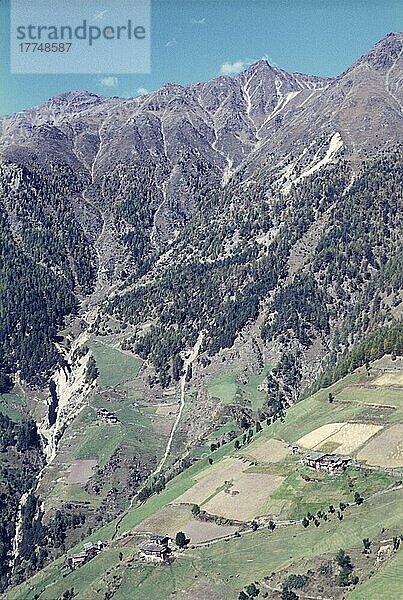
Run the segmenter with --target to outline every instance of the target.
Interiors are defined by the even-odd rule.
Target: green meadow
[[[356,490],[366,499],[361,506],[349,506],[341,522],[332,514],[316,528],[312,523],[305,529],[301,524],[277,529],[273,532],[262,530],[188,550],[179,556],[171,566],[144,565],[136,561],[137,542],[128,540],[121,548],[124,557],[119,558],[119,542],[112,541],[112,546],[77,571],[71,573],[60,568],[61,559],[48,566],[29,581],[9,593],[10,600],[33,600],[37,592],[42,600],[53,600],[72,587],[80,600],[104,597],[107,590],[114,589],[113,600],[133,599],[133,589],[142,600],[166,599],[174,595],[179,600],[191,597],[199,600],[212,596],[216,600],[236,600],[241,589],[252,581],[257,581],[304,558],[315,558],[327,553],[336,553],[339,548],[361,549],[364,536],[375,540],[383,529],[386,537],[401,534],[403,491],[390,488],[397,478],[381,471],[365,472],[352,468],[342,475],[331,476],[313,472],[298,464],[298,458],[291,455],[279,463],[269,464],[265,462],[249,467],[251,472],[281,474],[285,479],[271,495],[266,508],[268,512],[281,519],[303,517],[307,512],[316,513],[340,502],[352,502]],[[360,419],[365,401],[345,387],[357,387],[362,373],[356,372],[330,387],[296,404],[289,409],[284,423],[278,421],[254,435],[254,439],[264,441],[273,438],[291,442],[327,423]],[[202,458],[169,482],[160,494],[151,496],[144,504],[128,509],[124,515],[95,532],[88,539],[112,540],[142,524],[147,519],[177,499],[195,484],[196,478],[210,471],[209,459],[213,459],[213,467],[228,456],[248,456],[248,445],[236,450],[232,441]],[[399,555],[379,568],[372,578],[363,582],[349,595],[354,600],[378,599],[395,600],[397,591],[401,588],[401,560]],[[149,418],[148,414],[140,415],[122,404],[127,423],[137,423],[137,430],[132,432],[133,440],[138,434],[139,425],[146,426],[142,419]],[[107,452],[95,437],[78,449],[80,456],[89,456],[89,446],[98,448],[97,452]],[[382,414],[385,426],[396,420],[399,410]],[[217,385],[223,386],[229,394],[229,384],[235,384],[235,377],[227,375]],[[328,403],[329,390],[335,395],[335,402]],[[101,395],[95,400],[101,404],[105,401]],[[374,493],[387,489],[385,493],[372,497]],[[83,548],[81,543],[69,552]],[[113,407],[118,415],[119,402]],[[221,433],[233,423],[221,427]]]
[[[141,600],[154,600],[159,597],[168,598],[172,594],[178,595],[184,589],[190,597],[195,597],[201,582],[207,582],[217,600],[236,600],[241,589],[252,581],[256,581],[303,558],[315,557],[325,553],[337,552],[339,548],[361,548],[363,537],[375,538],[381,526],[388,530],[388,536],[400,533],[402,491],[394,491],[361,506],[347,509],[342,523],[334,518],[317,528],[311,525],[306,530],[300,525],[277,529],[273,532],[262,530],[198,548],[190,548],[169,567],[145,565],[133,561],[137,548],[129,543],[122,548],[123,558],[119,560],[119,547],[110,548],[76,571],[70,572],[60,568],[62,561],[46,567],[43,571],[9,594],[10,600],[33,600],[36,593],[42,592],[40,596],[41,600],[53,600],[72,587],[80,599],[89,599],[101,594],[118,579],[120,583],[114,596],[118,600],[133,598],[133,590],[141,590]],[[397,589],[392,575],[399,565],[392,562],[384,567],[389,569],[361,586],[364,594],[373,587],[370,596],[360,595],[360,587],[350,597],[354,599],[376,598],[376,589],[381,589],[382,579],[390,579],[389,588]],[[393,595],[381,596],[391,600]]]
[[[259,390],[258,386],[262,383],[272,367],[266,364],[260,374],[250,376],[245,384],[238,381],[239,373],[234,371],[223,374],[209,381],[207,388],[210,395],[218,399],[224,404],[233,404],[250,405],[255,411],[262,406],[266,397],[265,393]]]
[[[401,549],[397,554],[390,559],[386,564],[380,566],[380,568],[372,577],[361,584],[352,592],[348,596],[348,600],[396,600],[402,597],[403,583],[403,553]]]
[[[22,414],[18,407],[24,406],[24,399],[20,396],[14,392],[9,392],[11,393],[0,394],[0,412],[6,415],[11,419],[16,422],[22,421]]]
[[[94,342],[89,344],[90,349],[96,361],[97,367],[99,372],[98,383],[101,387],[114,387],[136,378],[139,372],[142,362],[141,360],[129,354],[100,342]]]
[[[93,400],[89,409],[79,417],[86,429],[84,439],[75,452],[75,458],[82,459],[95,458],[101,467],[105,465],[118,447],[122,448],[132,453],[141,450],[143,456],[148,455],[153,455],[162,451],[164,444],[164,440],[157,436],[153,430],[150,414],[138,407],[133,407],[131,400],[114,400],[98,394]],[[104,408],[117,416],[119,422],[113,425],[101,422],[97,416],[96,409]]]

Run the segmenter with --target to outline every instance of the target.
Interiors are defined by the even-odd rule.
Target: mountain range
[[[301,398],[386,352],[401,353],[402,269],[401,240],[402,168],[401,164],[403,33],[391,33],[338,77],[328,78],[286,72],[262,59],[240,73],[186,86],[170,84],[136,99],[106,98],[84,91],[66,92],[36,107],[0,119],[0,208],[2,285],[0,289],[0,391],[21,398],[17,412],[39,432],[27,441],[37,479],[19,487],[8,514],[13,525],[3,540],[3,587],[33,572],[37,568],[27,552],[18,576],[19,549],[25,538],[18,521],[30,497],[39,526],[54,518],[51,497],[43,484],[51,466],[60,459],[65,438],[103,388],[101,367],[90,343],[100,342],[142,361],[137,393],[152,404],[154,398],[179,394],[180,412],[171,427],[165,451],[136,449],[136,478],[116,486],[116,504],[109,517],[114,517],[155,468],[162,472],[193,447],[202,444],[216,425],[230,418],[240,426],[282,414]],[[259,404],[226,401],[211,392],[210,380],[228,368],[239,373],[241,385],[263,373],[258,389],[265,399]],[[99,463],[104,481],[113,482],[112,469]],[[186,400],[184,388],[190,381],[195,393]]]

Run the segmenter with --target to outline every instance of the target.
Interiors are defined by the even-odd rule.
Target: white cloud
[[[135,96],[141,96],[145,95],[149,93],[149,90],[144,87],[140,87],[136,89]]]
[[[117,77],[111,76],[104,76],[106,77],[101,77],[99,80],[99,84],[104,87],[112,88],[113,87],[117,87],[119,83],[119,79]]]
[[[242,60],[237,60],[239,61],[230,62],[226,62],[221,65],[220,70],[220,74],[225,75],[233,75],[243,70],[249,66],[250,62]]]
[[[192,17],[191,22],[193,24],[200,25],[204,25],[206,22],[206,18],[197,19],[193,19]]]

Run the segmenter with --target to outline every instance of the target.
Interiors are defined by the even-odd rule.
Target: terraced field
[[[243,514],[246,520],[265,513],[283,518],[301,518],[309,511],[323,510],[331,503],[339,501],[347,502],[352,499],[354,490],[368,495],[390,485],[397,479],[384,473],[362,473],[356,470],[350,474],[335,477],[317,474],[297,464],[299,459],[290,456],[286,443],[297,441],[301,433],[309,437],[317,430],[333,428],[357,428],[356,421],[363,418],[363,405],[361,401],[340,399],[346,389],[362,388],[363,372],[359,370],[340,382],[289,408],[285,423],[277,422],[254,437],[255,441],[236,452],[232,443],[227,444],[210,455],[215,462],[211,467],[205,457],[170,483],[159,497],[153,497],[143,506],[129,511],[120,524],[119,533],[126,531],[171,502],[206,503],[202,508],[218,515],[242,519],[242,514],[227,511],[226,506],[234,505],[241,500],[239,495],[232,496],[224,493],[225,481],[229,490],[239,492],[234,481],[245,470],[269,477],[283,477],[276,486],[266,485],[270,491],[263,503],[254,507],[255,511]],[[113,429],[107,444],[102,443],[92,428],[94,440],[79,448],[77,458],[91,458],[89,450],[99,447],[104,454],[117,443],[120,431],[118,427]],[[377,424],[368,423],[372,414],[365,412],[365,423],[361,425],[362,430],[375,433],[396,419],[399,409],[393,409],[377,414]],[[138,439],[152,439],[150,425],[146,426],[142,419],[147,419],[150,414],[147,410],[144,415],[136,414],[135,422],[147,434],[142,438],[133,430],[127,436],[134,445]],[[255,462],[255,466],[241,464],[237,458],[243,456]],[[329,390],[336,396],[333,404],[327,401]],[[366,448],[365,437],[353,445]],[[113,525],[105,529],[105,537],[113,534]],[[223,458],[234,456],[228,467]],[[340,451],[336,442],[335,447],[326,451]],[[206,450],[199,454],[206,456]],[[259,482],[264,488],[264,481]],[[349,421],[354,422],[346,426]]]
[[[316,557],[344,548],[360,549],[364,537],[401,535],[403,490],[396,488],[398,474],[349,468],[344,474],[333,476],[310,470],[301,464],[299,456],[292,455],[287,445],[327,425],[362,423],[373,427],[375,436],[360,440],[360,452],[384,434],[375,431],[386,431],[401,419],[399,399],[392,408],[371,410],[352,390],[363,390],[363,371],[359,370],[343,380],[289,408],[284,424],[278,421],[254,435],[251,443],[242,445],[242,435],[238,438],[242,448],[235,449],[234,442],[228,443],[198,461],[169,482],[160,494],[151,496],[144,504],[134,506],[120,519],[93,533],[88,539],[110,540],[110,548],[76,572],[60,571],[60,561],[50,565],[29,582],[12,592],[11,600],[32,600],[36,592],[43,590],[40,600],[53,600],[72,587],[80,600],[103,596],[107,591],[114,590],[114,599],[132,598],[133,589],[140,590],[142,600],[153,600],[157,597],[168,598],[173,594],[178,598],[235,600],[243,586],[305,558]],[[251,510],[244,518],[265,514],[277,520],[300,519],[309,512],[316,513],[340,502],[351,503],[357,490],[364,498],[364,505],[347,507],[341,521],[332,513],[316,527],[312,524],[306,529],[300,524],[277,527],[273,533],[265,529],[220,541],[220,534],[229,531],[213,523],[215,530],[204,527],[190,513],[192,503],[198,503],[210,513],[225,516],[235,503],[241,506],[240,495],[226,494],[224,490],[237,490],[248,475],[253,475],[267,494],[259,500],[259,507],[248,506]],[[203,538],[211,540],[209,545],[190,548],[169,567],[144,565],[136,561],[138,538],[133,537],[133,531],[156,531],[163,533],[189,529],[198,543]],[[391,580],[398,562],[394,561],[381,566],[373,578],[363,583],[352,593],[351,598],[377,598],[380,589],[385,589],[385,600],[395,600],[396,584]],[[244,488],[251,498],[254,493],[253,476]],[[270,476],[277,484],[271,488],[267,483]],[[334,402],[328,403],[329,390],[334,394]]]
[[[368,464],[394,468],[403,467],[403,424],[397,424],[385,430],[379,435],[373,438],[357,456],[360,461],[364,461]]]
[[[41,599],[52,600],[62,595],[65,590],[73,587],[78,598],[85,600],[102,596],[115,580],[119,581],[114,598],[120,600],[133,598],[133,590],[141,590],[141,600],[154,600],[158,597],[167,598],[172,594],[179,597],[186,592],[190,598],[198,598],[202,590],[209,589],[216,600],[235,600],[242,587],[304,557],[315,556],[330,552],[336,552],[340,548],[358,548],[362,546],[362,537],[376,537],[381,526],[391,534],[400,531],[402,491],[394,491],[360,507],[354,507],[346,511],[344,520],[340,523],[335,518],[317,528],[311,527],[304,529],[301,525],[275,529],[274,533],[264,530],[245,534],[240,537],[212,544],[208,547],[191,548],[169,567],[145,565],[135,562],[137,546],[135,541],[116,544],[76,571],[70,573],[53,565],[31,579],[30,587],[26,583],[9,595],[10,600],[32,600],[34,594],[42,590]],[[390,569],[383,577],[390,577],[396,565],[391,564]],[[385,600],[395,600],[396,596],[384,595]],[[373,596],[351,596],[355,598],[377,598]],[[119,552],[123,552],[123,559],[119,560]]]
[[[333,448],[332,451],[336,451],[340,454],[351,454],[368,440],[382,429],[381,425],[362,423],[331,423],[323,426],[309,433],[298,440],[298,444],[306,448],[318,450],[324,450],[323,444],[331,444]]]
[[[369,383],[365,386],[350,386],[343,389],[338,395],[338,400],[348,402],[359,402],[365,404],[390,406],[403,408],[403,403],[401,390],[391,387],[385,386],[380,383],[381,377],[380,379],[371,381],[371,386]]]

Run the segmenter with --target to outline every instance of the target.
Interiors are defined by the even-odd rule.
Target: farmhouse
[[[145,543],[139,545],[138,555],[140,559],[149,562],[165,562],[171,553],[171,549],[167,546],[162,545],[157,543]]]
[[[320,461],[324,455],[323,453],[313,452],[312,453],[306,454],[303,458],[303,463],[310,468],[319,469]]]
[[[140,544],[138,552],[139,559],[143,560],[147,562],[165,562],[171,554],[173,552],[169,546],[170,539],[168,536],[164,536],[153,534],[149,537],[149,542]]]
[[[303,457],[303,463],[307,466],[316,470],[321,470],[332,474],[335,473],[340,473],[346,470],[346,469],[351,463],[351,459],[348,457],[330,454],[316,452],[312,452]]]
[[[83,552],[67,557],[65,564],[68,567],[73,570],[77,569],[90,560],[96,556],[104,546],[103,542],[99,541],[95,543],[91,542],[84,544],[84,548]]]
[[[166,547],[168,547],[170,538],[167,536],[163,536],[155,534],[151,534],[153,535],[150,535],[150,542],[159,545]]]
[[[103,543],[99,540],[95,543],[93,542],[89,542],[85,544],[84,545],[84,551],[87,555],[87,557],[93,556],[97,554],[103,547]]]
[[[97,412],[99,418],[105,422],[109,424],[118,424],[120,420],[116,417],[117,416],[104,408],[100,408]]]
[[[82,566],[87,560],[87,556],[85,552],[80,553],[67,557],[65,565],[73,570],[74,570]]]

